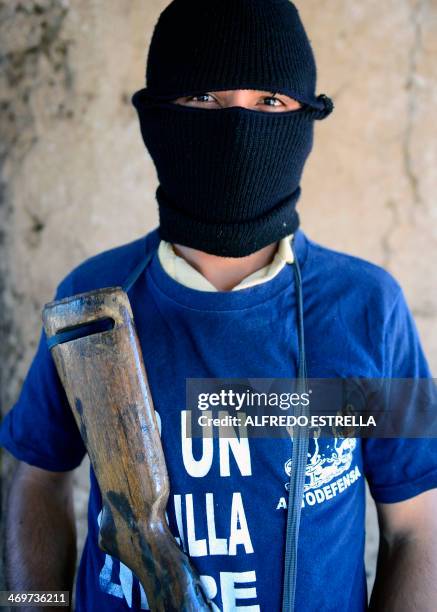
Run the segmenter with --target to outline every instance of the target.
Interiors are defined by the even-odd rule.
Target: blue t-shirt
[[[236,445],[214,438],[197,444],[186,438],[181,425],[185,404],[186,378],[289,378],[297,376],[296,300],[292,266],[285,266],[277,276],[262,284],[233,292],[204,292],[181,285],[164,271],[156,254],[129,294],[161,431],[171,488],[167,514],[170,528],[190,557],[218,611],[275,612],[281,609],[287,497],[291,448],[290,439],[252,438]],[[367,608],[364,558],[365,477],[377,502],[398,502],[437,486],[437,457],[435,441],[419,439],[322,439],[310,441],[298,554],[297,611],[361,611]],[[399,283],[386,271],[366,261],[320,246],[298,229],[294,239],[303,279],[304,316],[308,371],[310,378],[361,377],[431,377],[417,331]],[[62,471],[77,468],[86,452],[42,333],[40,343],[18,401],[2,423],[0,442],[19,459],[47,470]],[[148,609],[144,592],[130,569],[98,548],[98,525],[101,509],[101,496],[92,467],[88,516],[89,529],[77,579],[77,611],[92,612]],[[143,238],[90,258],[70,273],[58,287],[56,299],[100,287],[120,285],[149,249],[156,249],[160,240],[156,229]]]

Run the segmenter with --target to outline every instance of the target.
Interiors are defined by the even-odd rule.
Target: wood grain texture
[[[160,437],[140,347],[127,294],[119,287],[96,290],[47,304],[43,312],[43,320],[47,338],[51,337],[62,330],[108,317],[114,320],[113,329],[79,338],[54,346],[51,352],[93,466],[102,495],[103,507],[99,538],[99,548],[119,559],[130,568],[139,579],[146,593],[150,608],[155,612],[212,610],[211,605],[205,596],[197,573],[169,530],[165,516],[165,511],[169,494],[169,481]]]

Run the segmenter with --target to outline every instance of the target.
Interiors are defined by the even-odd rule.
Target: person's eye
[[[188,102],[205,103],[212,103],[216,102],[215,98],[211,95],[206,93],[205,94],[195,95],[197,96],[192,96],[187,99]]]
[[[283,102],[278,98],[275,96],[267,96],[262,99],[262,103],[267,106],[274,107],[278,107],[285,106]]]

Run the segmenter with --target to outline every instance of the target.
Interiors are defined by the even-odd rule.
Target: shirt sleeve
[[[42,469],[53,471],[68,471],[74,469],[81,463],[86,451],[53,360],[47,347],[45,331],[42,329],[37,350],[27,374],[18,399],[12,408],[3,419],[0,430],[0,444],[18,459]],[[71,283],[68,276],[58,287],[54,300],[60,299],[73,293]]]
[[[364,469],[371,493],[376,502],[391,503],[405,500],[437,486],[437,439],[429,437],[417,437],[413,438],[374,438],[362,439]],[[433,379],[422,347],[416,325],[400,286],[397,298],[384,326],[383,357],[383,378],[418,379]]]

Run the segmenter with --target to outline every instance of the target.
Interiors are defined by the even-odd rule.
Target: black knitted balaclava
[[[324,95],[316,96],[316,67],[310,44],[295,6],[287,0],[175,0],[162,12],[154,31],[147,62],[147,87],[135,93],[132,100],[138,112],[143,139],[155,164],[160,184],[156,194],[159,207],[161,238],[220,256],[239,257],[250,254],[294,232],[299,225],[299,216],[295,209],[300,193],[300,180],[305,162],[312,148],[314,119],[322,119],[332,111],[332,101]],[[265,112],[236,107],[209,109],[182,106],[171,102],[181,96],[236,89],[252,89],[285,94],[301,102],[302,109],[283,112]]]

